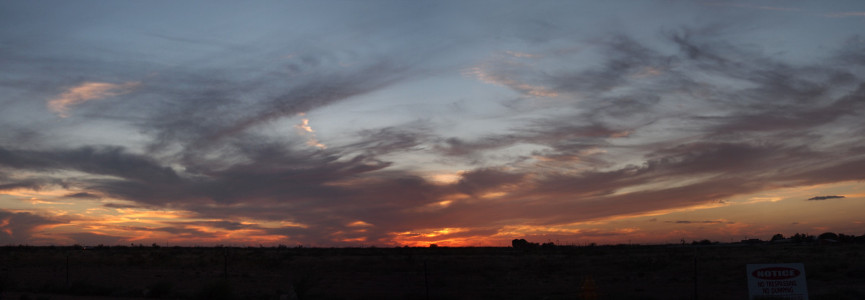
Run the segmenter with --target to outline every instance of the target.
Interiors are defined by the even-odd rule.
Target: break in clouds
[[[473,20],[474,31],[411,25],[404,30],[371,20],[350,18],[347,23],[368,25],[371,42],[352,38],[341,25],[323,26],[331,36],[258,34],[255,39],[233,42],[217,34],[189,31],[137,32],[155,44],[139,49],[113,44],[122,38],[89,41],[101,29],[91,28],[70,36],[53,24],[42,24],[45,34],[29,40],[17,30],[5,29],[0,37],[0,62],[7,71],[0,78],[3,130],[0,137],[0,194],[26,202],[16,194],[55,191],[38,197],[44,202],[85,203],[107,210],[146,210],[179,212],[177,220],[139,226],[102,224],[118,231],[165,234],[186,241],[212,241],[221,237],[203,227],[275,238],[277,242],[321,245],[390,244],[421,239],[438,230],[437,239],[496,236],[505,241],[513,227],[544,228],[698,206],[783,187],[816,185],[865,179],[865,144],[862,137],[865,109],[865,44],[858,35],[822,48],[818,57],[799,61],[735,39],[741,27],[710,24],[660,26],[647,35],[628,30],[579,31],[572,23],[533,15],[503,23],[498,41],[487,22]],[[50,238],[36,232],[49,226],[98,224],[98,217],[70,211],[59,213],[17,208],[0,210],[0,233],[8,243],[125,243],[131,238],[87,231]],[[667,224],[735,224],[722,218],[710,221],[665,220]],[[384,13],[393,23],[404,24],[413,16]],[[79,45],[68,52],[50,48],[64,43]],[[613,232],[584,231],[587,236],[617,234]],[[427,25],[443,25],[429,17],[419,21]],[[845,196],[818,196],[807,200],[826,200]],[[449,175],[448,180],[436,180],[435,174]],[[438,92],[452,97],[440,102]]]

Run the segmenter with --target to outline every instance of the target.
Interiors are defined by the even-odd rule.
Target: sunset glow
[[[224,2],[202,7],[193,3],[157,2],[3,2],[0,10],[0,245],[277,245],[325,247],[396,246],[507,246],[515,239],[573,245],[638,243],[659,244],[706,239],[725,242],[783,234],[832,232],[865,235],[865,5],[858,1],[766,1],[518,2],[349,2],[287,1],[255,4]]]

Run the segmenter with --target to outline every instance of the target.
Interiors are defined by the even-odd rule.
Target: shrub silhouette
[[[539,244],[537,243],[531,243],[524,239],[515,239],[513,240],[512,241],[512,247],[516,249],[526,249],[535,248],[539,246]]]

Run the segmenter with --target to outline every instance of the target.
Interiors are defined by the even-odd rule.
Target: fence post
[[[70,255],[67,251],[66,260],[66,287],[69,288],[70,286],[69,277],[70,279],[70,266],[69,262],[70,258]]]
[[[698,249],[696,246],[694,249],[694,263],[693,261],[694,269],[693,279],[694,281],[694,295],[693,299],[696,300],[698,299]]]
[[[428,261],[424,260],[424,275],[425,287],[426,299],[429,300],[430,298],[429,290],[428,273],[427,262]]]

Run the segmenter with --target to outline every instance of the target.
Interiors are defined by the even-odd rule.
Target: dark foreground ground
[[[520,249],[506,248],[365,248],[343,249],[303,248],[249,248],[107,247],[83,249],[68,247],[0,247],[0,299],[97,299],[120,298],[207,299],[590,299],[594,295],[599,299],[694,299],[696,293],[697,299],[747,299],[746,263],[805,263],[810,299],[865,299],[865,247],[858,245],[738,245],[700,246],[611,246]]]

